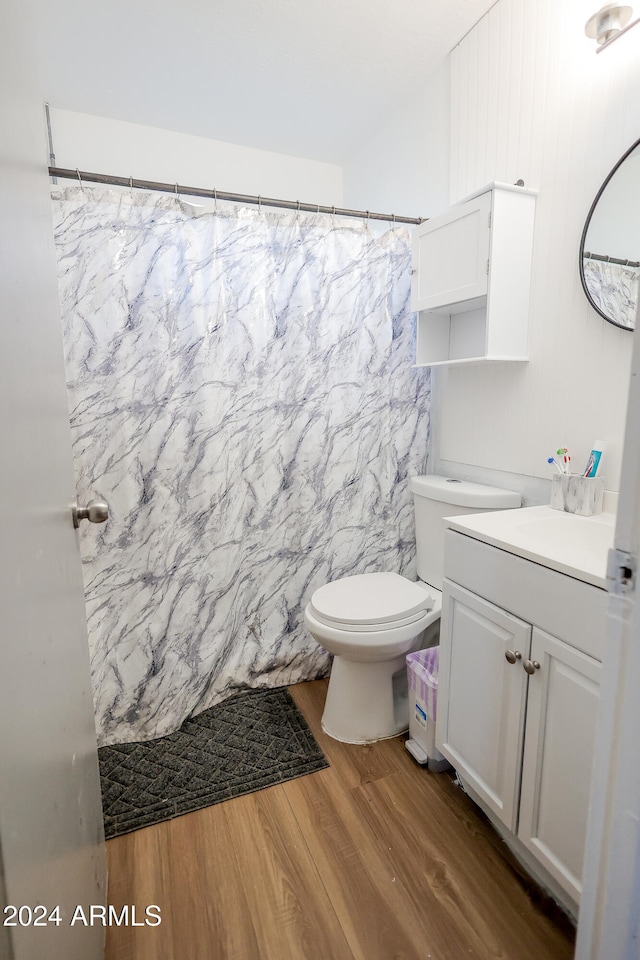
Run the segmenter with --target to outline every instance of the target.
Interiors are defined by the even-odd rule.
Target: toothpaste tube
[[[590,478],[595,477],[598,471],[603,453],[607,445],[599,441],[596,441],[593,446],[583,475]]]

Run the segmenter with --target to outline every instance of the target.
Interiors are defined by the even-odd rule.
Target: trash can
[[[431,772],[440,772],[449,768],[450,764],[435,747],[435,730],[436,724],[439,656],[439,646],[429,648],[406,655],[409,699],[409,739],[404,743],[407,749],[419,764],[426,765]]]

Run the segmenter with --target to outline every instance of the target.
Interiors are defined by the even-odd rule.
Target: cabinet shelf
[[[438,360],[414,364],[413,368],[423,368],[427,367],[475,365],[496,363],[513,362],[528,363],[528,357],[496,357],[483,355],[475,357],[466,357],[454,359]]]
[[[412,309],[417,313],[416,366],[527,360],[527,340],[533,232],[536,194],[521,187],[493,183],[457,204],[441,216],[426,221],[413,231],[413,255]]]

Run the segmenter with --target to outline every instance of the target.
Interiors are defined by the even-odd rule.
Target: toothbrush
[[[568,452],[568,449],[566,447],[557,449],[557,456],[563,455],[563,467],[561,471],[563,474],[568,475],[570,474],[570,470],[569,465],[571,459]]]
[[[563,471],[559,464],[555,459],[554,457],[549,457],[546,462],[550,465],[555,465],[555,466],[562,475]]]
[[[587,479],[590,475],[593,468],[595,464],[595,456],[592,450],[589,456],[588,462],[583,474],[581,475]]]

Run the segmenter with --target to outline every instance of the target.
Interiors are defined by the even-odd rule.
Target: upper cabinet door
[[[413,260],[412,311],[431,310],[487,296],[490,243],[490,220],[492,192],[489,191],[454,207],[441,216],[426,221],[413,231]]]

